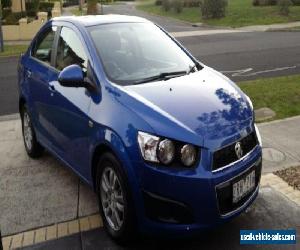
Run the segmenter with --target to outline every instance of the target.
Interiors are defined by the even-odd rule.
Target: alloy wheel
[[[106,167],[103,172],[101,178],[100,184],[101,202],[106,220],[111,228],[116,231],[120,230],[123,224],[124,220],[124,193],[121,186],[120,181],[115,171],[110,167]]]
[[[32,145],[33,135],[31,125],[30,118],[27,112],[24,112],[23,123],[23,127],[24,139],[26,146],[29,151],[32,149]]]

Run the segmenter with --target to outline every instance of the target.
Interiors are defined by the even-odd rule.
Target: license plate
[[[237,203],[239,201],[244,197],[250,192],[254,189],[255,185],[255,170],[252,171],[252,172],[247,175],[247,176],[233,184],[233,203]]]

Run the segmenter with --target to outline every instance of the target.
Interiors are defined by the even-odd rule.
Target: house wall
[[[3,35],[4,41],[25,40],[31,40],[47,20],[47,13],[45,12],[39,12],[38,15],[38,19],[33,21],[29,23],[28,22],[27,18],[23,18],[19,20],[19,25],[5,25],[1,28],[3,28]]]
[[[4,41],[10,41],[27,40],[31,40],[40,29],[47,20],[47,13],[45,12],[40,12],[37,14],[38,18],[38,19],[33,21],[29,23],[28,22],[27,18],[23,18],[19,20],[19,25],[6,25],[2,26],[3,31],[3,35]],[[52,10],[52,17],[56,17],[61,16],[61,7],[60,2],[55,2],[54,6]]]

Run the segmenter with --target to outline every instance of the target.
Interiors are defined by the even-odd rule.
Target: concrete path
[[[279,24],[264,25],[246,26],[239,29],[246,31],[272,31],[288,29],[289,28],[300,27],[300,21],[296,21],[298,22],[281,23]]]
[[[203,30],[189,31],[171,32],[169,33],[176,38],[191,37],[204,36],[222,34],[239,33],[244,32],[248,32],[246,31],[241,30],[223,29],[212,29],[208,30]]]
[[[96,197],[90,188],[81,183],[77,177],[71,171],[50,155],[46,153],[40,160],[33,160],[28,157],[25,152],[21,134],[21,129],[20,120],[0,121],[0,212],[0,220],[2,235],[7,235],[64,221],[73,220],[80,217],[96,213],[98,210]],[[290,165],[300,165],[300,135],[299,131],[300,123],[300,117],[293,118],[259,125],[263,140],[264,150],[274,149],[273,156],[266,152],[263,161],[263,173],[269,172],[286,167]],[[284,157],[276,155],[277,152]]]
[[[268,123],[259,124],[258,126],[262,136],[263,140],[264,153],[263,164],[263,168],[264,172],[271,172],[291,166],[300,166],[300,116],[298,116],[278,121],[275,121]]]

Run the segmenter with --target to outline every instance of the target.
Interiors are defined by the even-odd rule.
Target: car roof
[[[139,22],[150,23],[150,21],[144,18],[143,18],[135,16],[122,15],[109,14],[105,15],[96,15],[76,16],[66,16],[56,17],[51,20],[54,21],[63,21],[70,22],[74,24],[79,24],[83,26],[91,26],[104,24],[117,23]]]

